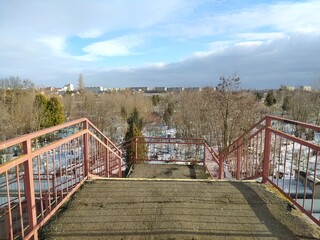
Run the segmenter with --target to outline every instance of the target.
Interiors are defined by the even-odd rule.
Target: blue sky
[[[290,1],[220,0],[163,0],[159,1],[143,0],[58,0],[44,1],[0,0],[0,78],[15,76],[32,80],[38,86],[53,86],[60,87],[67,83],[77,84],[79,73],[83,74],[85,85],[106,87],[155,86],[216,86],[220,75],[228,76],[236,73],[240,76],[243,88],[278,88],[281,84],[294,86],[305,85],[314,85],[320,78],[320,0]]]

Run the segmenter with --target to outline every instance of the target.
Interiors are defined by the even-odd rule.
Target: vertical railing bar
[[[38,240],[38,235],[37,231],[34,231],[35,226],[36,228],[37,222],[36,210],[35,195],[34,189],[33,172],[33,164],[31,156],[32,148],[31,143],[31,139],[28,139],[22,143],[23,145],[23,151],[28,157],[27,161],[25,162],[24,163],[24,173],[25,171],[24,179],[24,183],[25,197],[27,205],[28,215],[28,220],[30,228],[30,230],[33,234],[33,236],[34,240]]]
[[[135,150],[134,163],[137,161],[138,155],[138,139],[136,136],[135,141]]]
[[[56,154],[55,153],[55,149],[56,148],[52,149],[52,154],[53,152],[52,156],[53,170],[52,178],[53,188],[54,197],[55,201],[55,205],[57,205],[57,182],[56,173],[55,158]]]
[[[102,157],[102,143],[99,142],[98,145],[99,143],[98,148],[98,155],[99,161],[100,171],[99,169],[100,174],[98,175],[103,176],[103,171],[104,173],[103,169],[104,165]]]
[[[262,166],[263,160],[263,148],[264,140],[263,142],[265,131],[264,129],[262,132],[261,130],[260,136],[261,134],[260,139],[260,143],[261,141],[260,148],[260,161],[259,166],[260,164],[259,171],[263,172],[261,171],[264,169],[260,169],[264,167]],[[270,143],[271,145],[271,140]]]
[[[24,231],[23,214],[21,201],[21,197],[20,180],[20,176],[19,165],[16,165],[16,169],[17,183],[18,199],[19,210],[20,218],[21,235],[22,238],[24,238]]]
[[[79,144],[79,161],[81,173],[81,179],[84,179],[85,177],[85,171],[84,166],[85,168],[84,161],[83,155],[84,157],[83,150],[84,152],[83,145],[83,138],[79,136],[78,138]]]
[[[294,160],[294,156],[295,150],[294,152],[295,148],[295,142],[293,142],[292,151],[291,166],[290,172],[289,187],[289,191],[288,193],[290,197],[291,193],[291,188],[292,180],[293,168]]]
[[[304,190],[304,192],[303,205],[305,204],[306,194],[308,182],[308,171],[310,156],[310,146],[308,149],[307,166],[306,164],[305,175],[306,173],[305,177]]]
[[[278,154],[278,165],[277,176],[276,181],[277,181],[276,185],[279,186],[280,169],[280,165],[282,161],[281,162],[282,158],[282,153],[281,155],[282,151],[282,141],[283,137],[281,135],[280,137],[280,142]],[[282,187],[283,189],[283,186]]]
[[[94,145],[93,147],[94,144],[92,143],[92,139],[91,135],[88,135],[88,146],[87,144],[88,148],[87,146],[88,150],[87,148],[88,152],[88,158],[87,162],[88,166],[88,173],[89,171],[92,175],[93,171],[93,149]]]
[[[259,156],[259,134],[257,134],[255,138],[256,138],[256,156],[254,157],[256,157],[255,161],[256,159],[255,164],[255,170],[254,174],[255,176],[258,172],[258,166],[259,160],[258,162]]]
[[[60,179],[60,185],[59,183],[60,189],[60,201],[62,201],[63,197],[63,187],[62,176],[63,178],[62,173],[62,161],[61,156],[62,154],[61,149],[63,145],[61,147],[61,144],[58,148],[59,161],[59,165]]]
[[[270,156],[270,152],[271,134],[271,130],[270,132],[271,124],[271,120],[269,116],[267,116],[265,120],[265,137],[264,152],[263,171],[263,177],[262,182],[265,183],[268,181],[269,174]]]
[[[287,155],[288,147],[288,139],[286,139],[286,143],[284,144],[286,144],[284,158],[284,168],[283,179],[283,183],[282,185],[284,190],[285,190],[285,186],[286,170]]]
[[[78,160],[79,154],[78,149],[79,151],[79,145],[78,138],[75,138],[74,141],[74,154],[75,152],[74,157],[75,161],[76,175],[76,184],[80,182],[81,175],[80,168]]]
[[[237,169],[236,172],[236,179],[239,180],[240,180],[241,176],[241,149],[239,141],[236,144],[236,169]]]
[[[74,188],[77,185],[79,176],[78,167],[76,156],[77,152],[77,144],[76,139],[77,138],[73,139],[73,151],[74,155],[73,156],[75,171],[75,183]]]
[[[83,136],[83,143],[84,151],[83,149],[84,159],[84,164],[85,174],[84,172],[85,177],[88,177],[90,170],[90,162],[89,164],[90,156],[90,150],[89,146],[92,144],[89,145],[89,140],[90,142],[89,135],[90,137],[89,133],[85,133]],[[83,122],[83,128],[88,130],[88,121],[84,121],[86,122]]]
[[[252,161],[251,159],[252,164],[251,162],[252,166],[251,169],[251,173],[250,177],[254,175],[254,171],[255,159],[254,160],[255,152],[255,148],[256,150],[254,138],[251,138],[252,146],[252,155],[251,153],[252,157],[251,155]]]
[[[10,193],[8,177],[8,173],[9,172],[5,171],[5,175],[6,189],[7,194],[8,208],[9,225],[9,232],[10,236],[9,236],[11,240],[13,240],[14,239],[13,232],[12,214],[11,209],[11,202]]]
[[[249,149],[247,145],[245,148],[244,146],[244,153],[243,164],[245,168],[245,177],[247,177],[248,168],[249,154]],[[244,144],[248,144],[246,143],[241,143],[245,146]]]
[[[65,159],[65,177],[66,181],[65,179],[66,187],[66,191],[67,195],[69,191],[68,189],[69,179],[68,168],[69,164],[68,163],[67,154],[69,155],[67,151],[67,146],[69,146],[69,143],[68,145],[66,144],[64,145]]]
[[[317,169],[318,153],[316,153],[315,165],[314,169],[313,184],[312,193],[311,208],[311,214],[313,213],[314,203],[315,188],[317,175],[316,174]],[[319,220],[319,219],[320,218],[316,219]]]
[[[96,167],[97,175],[100,176],[101,176],[101,167],[100,162],[101,164],[100,159],[100,146],[101,146],[100,142],[96,141],[96,149],[95,147],[96,153],[95,152],[96,160]]]
[[[74,140],[73,138],[70,142],[70,148],[71,150],[70,154],[71,164],[72,175],[71,173],[72,178],[70,179],[72,179],[71,183],[72,189],[73,189],[76,183],[76,167],[74,161]]]
[[[274,140],[273,155],[273,162],[272,167],[273,165],[272,176],[272,182],[274,182],[274,179],[276,167],[276,152],[277,140],[277,136],[278,135],[274,134]]]
[[[106,160],[105,159],[106,163],[106,171],[105,173],[106,177],[110,178],[109,177],[109,169],[110,165],[109,152],[109,148],[108,150],[109,145],[109,141],[106,141],[107,148],[105,148],[105,152]]]
[[[84,154],[84,146],[83,137],[81,136],[79,136],[79,140],[80,142],[79,146],[81,155],[80,162],[81,160],[81,167],[82,175],[82,179],[85,178],[85,169]]]
[[[48,215],[50,211],[51,213],[51,188],[49,179],[50,177],[49,178],[49,173],[48,169],[49,167],[48,156],[48,152],[45,153],[46,163],[46,177],[47,181],[48,195],[49,199],[48,197],[48,204],[49,210],[48,208],[49,212],[47,213]]]
[[[98,144],[92,136],[91,138],[91,142],[93,145],[92,154],[92,158],[91,156],[92,160],[92,171],[95,171],[97,174],[97,172],[99,169],[98,170],[97,157],[97,144]]]
[[[40,165],[41,167],[41,162],[40,155],[35,157],[37,158],[37,160],[38,170],[37,168],[38,172],[38,175],[37,173],[39,185],[39,192],[40,206],[41,216],[41,220],[45,219],[44,218],[43,200],[42,193],[42,184],[40,172],[41,172]]]
[[[297,201],[298,195],[298,187],[300,175],[300,163],[301,157],[302,145],[300,144],[299,154],[298,161],[297,177],[295,178],[297,178],[296,185],[296,192],[295,201]]]

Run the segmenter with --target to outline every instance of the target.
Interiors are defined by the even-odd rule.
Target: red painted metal
[[[38,230],[88,177],[90,175],[121,177],[121,151],[90,122],[86,119],[80,119],[57,126],[0,143],[0,151],[7,153],[3,164],[0,165],[0,239],[15,239],[19,238],[26,239],[38,239]],[[21,152],[20,156],[12,156],[15,151]],[[112,162],[112,167],[106,168],[107,165],[106,161]],[[108,151],[109,161],[106,152]]]
[[[121,145],[127,166],[122,166],[122,152],[87,119],[81,119],[0,143],[0,151],[12,152],[16,149],[20,149],[22,154],[8,159],[0,166],[0,221],[0,230],[0,238],[11,239],[21,238],[26,239],[37,239],[37,231],[87,178],[92,175],[106,177],[122,177],[122,167],[128,167],[133,164],[139,162],[155,163],[198,164],[204,165],[212,178],[241,179],[255,179],[259,178],[264,182],[269,182],[274,186],[315,222],[320,225],[320,169],[319,160],[320,148],[319,144],[307,140],[303,133],[320,132],[320,127],[314,125],[286,119],[278,117],[266,116],[254,125],[245,133],[229,146],[228,152],[217,153],[204,139],[190,138],[164,138],[154,137],[136,138]],[[146,156],[139,156],[138,151],[145,148]]]
[[[138,137],[122,144],[120,147],[126,158],[126,163],[128,167],[136,163],[163,164],[197,164],[204,165],[212,178],[222,178],[222,174],[219,169],[223,168],[223,162],[219,163],[218,155],[214,149],[208,145],[205,139],[187,138],[171,138],[149,137]],[[145,152],[144,156],[139,156],[138,149],[143,149],[145,146]]]
[[[315,125],[277,117],[267,116],[256,124],[247,132],[231,144],[227,153],[220,153],[219,159],[225,161],[226,165],[224,173],[228,179],[257,179],[262,177],[262,182],[267,182],[271,183],[291,201],[314,221],[320,226],[320,165],[318,162],[320,151],[319,143],[312,142],[305,137],[304,133],[320,132],[320,127]],[[294,136],[298,134],[302,136]]]
[[[268,116],[265,121],[265,135],[264,146],[264,150],[263,169],[263,177],[262,181],[263,183],[267,182],[269,175],[270,156],[270,147],[271,135],[270,130],[271,124],[271,120]]]

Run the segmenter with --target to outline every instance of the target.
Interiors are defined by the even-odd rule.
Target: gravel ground
[[[126,179],[122,180],[98,180],[87,182],[53,218],[41,232],[41,239],[176,239],[320,239],[320,229],[308,220],[297,210],[288,207],[288,203],[272,191],[270,187],[256,183],[248,182],[234,182],[199,180],[135,180]]]

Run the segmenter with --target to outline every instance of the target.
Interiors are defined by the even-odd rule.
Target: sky
[[[227,77],[236,74],[240,76],[242,88],[259,89],[278,88],[282,85],[294,86],[307,85],[315,85],[320,79],[320,0],[268,0],[140,0],[0,0],[0,78],[15,76],[30,80],[40,87],[50,86],[61,87],[69,82],[77,86],[79,75],[83,74],[84,86],[100,86],[108,88],[121,87],[197,87],[216,86],[221,76]]]

